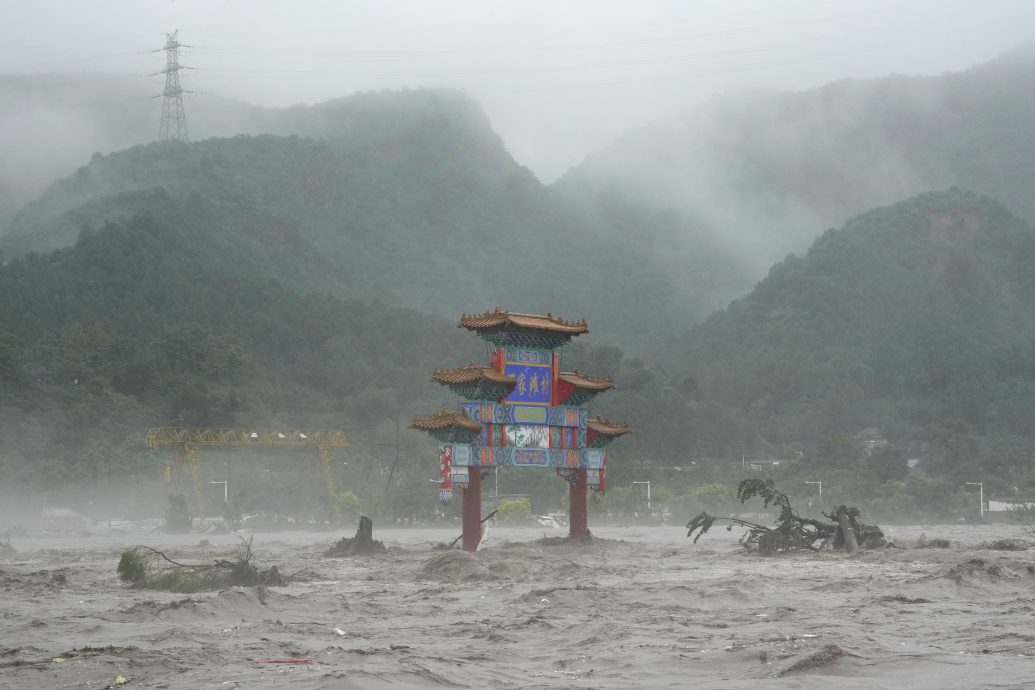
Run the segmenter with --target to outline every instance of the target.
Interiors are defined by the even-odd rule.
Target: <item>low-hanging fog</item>
[[[162,76],[145,76],[162,69],[164,32],[180,29],[183,64],[196,69],[184,73],[188,115],[197,136],[226,131],[203,116],[206,102],[227,98],[264,106],[313,103],[373,88],[454,87],[467,91],[481,102],[514,156],[547,183],[626,132],[648,122],[671,119],[714,94],[753,88],[801,89],[841,78],[941,72],[961,69],[1031,39],[1035,8],[1023,0],[894,2],[854,0],[833,5],[814,0],[727,2],[463,2],[430,4],[416,1],[376,3],[312,1],[299,3],[181,0],[164,4],[128,0],[85,3],[43,2],[5,4],[0,31],[0,75],[70,74],[76,99],[44,94],[25,108],[22,85],[5,85],[0,108],[0,144],[30,173],[15,181],[9,153],[0,183],[18,193],[39,180],[40,158],[62,162],[144,140],[157,126],[155,94],[161,94]],[[133,121],[96,129],[99,94],[119,99],[103,107]],[[99,74],[123,76],[122,84],[98,83],[85,77]],[[39,141],[41,148],[32,151],[25,141]]]

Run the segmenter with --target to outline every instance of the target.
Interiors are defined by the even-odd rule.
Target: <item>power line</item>
[[[289,54],[327,56],[338,54],[353,57],[394,57],[444,55],[475,55],[517,53],[537,53],[631,46],[646,46],[658,44],[692,42],[704,39],[726,38],[781,29],[791,29],[862,17],[892,14],[889,10],[869,10],[818,16],[793,21],[775,22],[688,33],[653,35],[614,39],[555,44],[498,45],[478,47],[450,48],[359,49],[353,48],[303,48],[291,49],[233,45],[211,45],[193,46],[199,49],[223,53],[266,53],[280,55]],[[311,44],[313,36],[297,36],[298,40]],[[664,25],[667,29],[690,22],[671,22]]]

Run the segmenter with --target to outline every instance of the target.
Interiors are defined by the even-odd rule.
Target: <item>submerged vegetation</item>
[[[260,585],[267,586],[282,586],[288,580],[278,572],[276,565],[261,570],[253,563],[252,543],[250,539],[242,544],[241,554],[234,560],[218,559],[210,564],[185,564],[173,560],[164,553],[150,547],[138,546],[122,552],[117,568],[117,574],[121,580],[135,588],[161,590],[179,593],[188,593],[219,590],[234,586],[249,587]]]
[[[859,519],[859,511],[856,507],[836,506],[828,513],[823,513],[832,523],[800,516],[793,508],[787,496],[776,489],[773,480],[747,479],[739,483],[736,496],[743,503],[757,497],[763,499],[763,508],[775,507],[780,508],[775,527],[768,527],[755,522],[733,517],[721,518],[703,512],[689,520],[687,537],[693,537],[694,544],[710,529],[717,520],[729,522],[728,530],[738,525],[748,529],[739,541],[748,549],[756,549],[761,556],[771,556],[781,552],[802,550],[817,551],[823,548],[845,550],[853,552],[860,548],[870,549],[885,546],[887,542],[880,528],[862,523]]]

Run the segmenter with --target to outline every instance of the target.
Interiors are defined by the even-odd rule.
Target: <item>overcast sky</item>
[[[801,89],[845,77],[873,77],[891,74],[932,74],[963,69],[1035,38],[1035,1],[1026,0],[707,0],[609,2],[601,0],[346,1],[342,0],[0,0],[0,73],[84,71],[144,75],[164,67],[163,54],[147,52],[164,44],[164,32],[179,29],[181,42],[197,47],[183,51],[181,62],[199,69],[184,74],[183,87],[198,90],[195,99],[215,94],[267,105],[313,103],[367,89],[437,86],[458,87],[479,99],[514,156],[548,182],[625,132],[648,122],[673,118],[716,93],[753,87]],[[161,77],[151,77],[156,94],[161,92]]]

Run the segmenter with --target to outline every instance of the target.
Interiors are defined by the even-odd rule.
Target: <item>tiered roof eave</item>
[[[628,423],[622,422],[615,422],[598,417],[588,420],[587,429],[591,430],[604,437],[615,438],[631,433],[631,429]]]
[[[463,314],[457,327],[475,331],[480,331],[503,328],[508,326],[517,328],[548,332],[560,335],[575,336],[590,332],[586,319],[578,321],[568,321],[554,316],[549,312],[545,315],[539,315],[508,311],[496,307],[493,311],[473,315]]]
[[[615,388],[613,378],[609,377],[593,377],[580,372],[577,369],[570,372],[560,372],[557,378],[572,385],[577,389],[600,392],[601,391],[610,390]]]
[[[516,383],[516,378],[512,375],[503,374],[493,367],[478,365],[475,361],[467,365],[453,369],[435,369],[431,381],[450,386],[480,383],[489,383],[509,387],[513,387]]]
[[[433,432],[454,429],[474,432],[481,431],[483,427],[481,423],[474,420],[461,411],[444,409],[431,415],[415,416],[409,425],[410,429]]]

